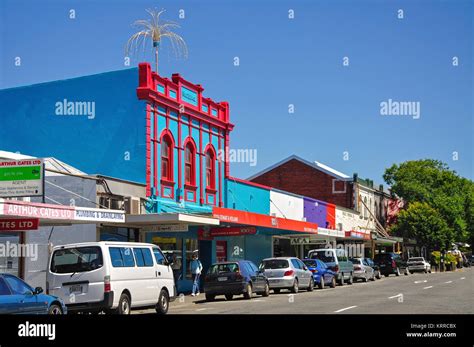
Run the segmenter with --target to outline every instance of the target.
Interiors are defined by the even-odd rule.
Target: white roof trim
[[[338,179],[346,181],[351,181],[352,177],[333,169],[328,166],[316,161],[312,162],[306,160],[296,155],[292,155],[255,174],[248,178],[247,180],[251,180],[260,176],[294,159],[325,173]]]

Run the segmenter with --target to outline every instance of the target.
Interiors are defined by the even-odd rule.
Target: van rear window
[[[92,271],[103,266],[103,261],[102,252],[100,247],[78,247],[76,248],[72,248],[56,250],[53,254],[50,269],[51,272],[56,273],[71,273]]]
[[[314,259],[318,259],[325,263],[328,263],[335,262],[335,260],[334,253],[331,251],[321,250],[319,251],[315,251],[311,253],[310,254],[309,258]]]

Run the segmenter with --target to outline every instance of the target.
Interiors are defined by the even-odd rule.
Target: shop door
[[[221,241],[216,241],[216,261],[219,262],[226,262],[227,260],[227,241],[225,241],[219,240]]]

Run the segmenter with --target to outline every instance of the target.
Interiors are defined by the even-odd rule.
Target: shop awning
[[[126,224],[131,226],[142,227],[155,225],[162,224],[175,224],[198,225],[220,225],[219,219],[211,216],[207,216],[195,215],[180,213],[163,213],[159,214],[155,213],[151,213],[149,214],[142,214],[136,215],[127,214],[125,218]]]

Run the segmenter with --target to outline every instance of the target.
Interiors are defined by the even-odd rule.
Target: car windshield
[[[289,266],[288,261],[284,259],[272,259],[268,260],[264,260],[261,265],[261,268],[264,269],[281,269],[288,268]]]
[[[409,260],[407,261],[412,262],[419,261],[423,261],[424,259],[420,257],[415,257],[413,258],[409,258]]]
[[[361,264],[361,260],[359,259],[353,258],[348,259],[354,264],[360,265]]]
[[[310,253],[310,258],[313,259],[318,259],[324,262],[325,263],[331,262],[335,262],[334,253],[330,251],[324,250],[317,250],[319,251],[314,251]]]
[[[308,267],[317,267],[317,261],[315,260],[303,260],[303,263]]]
[[[102,253],[100,247],[79,247],[75,248],[61,249],[55,251],[52,258],[50,271],[54,273],[70,273],[91,271],[102,267],[103,263]]]
[[[223,264],[213,264],[209,270],[209,274],[217,274],[226,273],[239,272],[239,265],[236,263],[227,263]]]

